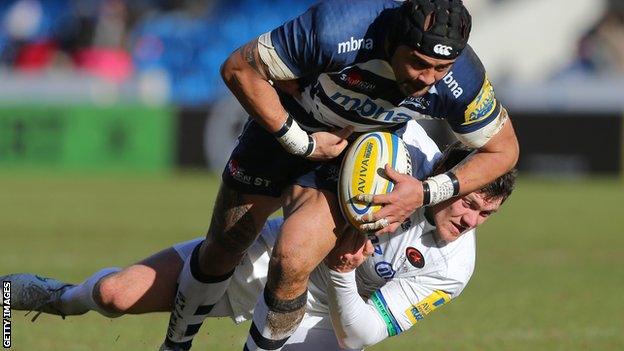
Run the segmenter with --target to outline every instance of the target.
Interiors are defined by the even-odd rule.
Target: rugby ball
[[[384,167],[387,163],[398,172],[412,175],[411,159],[407,148],[402,139],[393,133],[382,131],[376,131],[363,134],[353,142],[347,151],[342,162],[339,178],[338,194],[341,210],[346,220],[357,229],[360,224],[355,220],[361,216],[378,211],[382,207],[378,205],[373,205],[356,200],[356,196],[362,194],[386,194],[393,190],[394,184],[385,173]]]

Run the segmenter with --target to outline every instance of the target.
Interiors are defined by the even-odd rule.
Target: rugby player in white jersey
[[[259,330],[248,337],[246,349],[256,350],[267,341],[275,351],[287,340],[303,316],[308,276],[333,247],[342,222],[335,194],[337,166],[351,133],[382,129],[392,130],[399,134],[409,119],[436,118],[445,120],[463,143],[479,150],[468,161],[447,172],[423,181],[386,170],[397,185],[391,194],[372,199],[385,205],[374,217],[364,218],[378,234],[394,232],[415,209],[477,190],[512,168],[518,158],[518,143],[506,111],[497,100],[480,61],[467,42],[471,26],[470,16],[460,0],[327,0],[315,5],[303,14],[241,47],[224,62],[221,72],[227,85],[251,117],[244,129],[223,173],[223,182],[218,194],[206,240],[186,261],[180,274],[178,298],[171,316],[164,344],[166,350],[188,350],[201,324],[201,320],[226,291],[232,273],[261,230],[269,215],[281,206],[285,219],[271,259],[265,293],[259,299],[251,331]]]
[[[339,239],[336,246],[311,274],[306,301],[306,311],[299,327],[283,346],[283,350],[359,350],[410,328],[427,314],[458,296],[469,281],[475,265],[475,228],[495,212],[511,193],[516,178],[511,171],[478,191],[416,211],[393,233],[382,236],[372,236],[372,244],[364,235],[348,229]],[[105,268],[76,286],[48,278],[43,278],[28,274],[13,274],[0,279],[13,281],[13,309],[30,310],[65,316],[83,314],[92,310],[109,317],[171,310],[176,293],[177,280],[185,260],[201,246],[202,239],[198,238],[169,248],[122,270],[115,268]],[[208,317],[228,316],[238,323],[251,318],[257,297],[263,294],[271,252],[284,219],[279,218],[268,221],[260,236],[249,249],[234,273],[223,297],[206,313]],[[411,152],[415,173],[421,177],[429,175],[435,161],[438,165],[435,173],[443,173],[466,158],[470,151],[457,146],[447,149],[441,159],[436,147],[415,124],[405,135]]]

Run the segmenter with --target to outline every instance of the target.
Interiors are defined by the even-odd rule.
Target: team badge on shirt
[[[496,108],[497,103],[492,85],[486,77],[480,91],[472,102],[468,106],[465,111],[465,122],[461,125],[468,125],[479,122],[489,117]]]
[[[417,249],[413,247],[408,247],[406,250],[406,256],[411,265],[417,268],[423,268],[425,264],[425,260],[424,257],[421,252]]]

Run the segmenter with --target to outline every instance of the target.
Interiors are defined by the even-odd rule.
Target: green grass
[[[597,179],[565,182],[522,178],[512,199],[479,231],[477,270],[462,297],[430,316],[404,335],[385,341],[372,350],[624,350],[624,229],[624,184],[619,180]],[[19,271],[34,272],[76,282],[102,267],[126,265],[175,242],[202,235],[207,227],[218,182],[216,177],[198,173],[156,177],[151,176],[131,177],[125,176],[97,177],[0,173],[0,274]],[[164,314],[126,317],[112,320],[95,315],[71,317],[64,321],[57,317],[44,315],[34,324],[20,312],[13,312],[13,350],[156,350],[162,340],[168,316]],[[197,350],[240,350],[249,325],[236,327],[227,319],[206,322],[195,342]]]

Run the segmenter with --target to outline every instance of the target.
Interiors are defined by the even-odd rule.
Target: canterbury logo
[[[440,44],[436,44],[438,45],[435,45],[433,51],[438,54],[444,56],[450,56],[451,54],[452,47]]]

